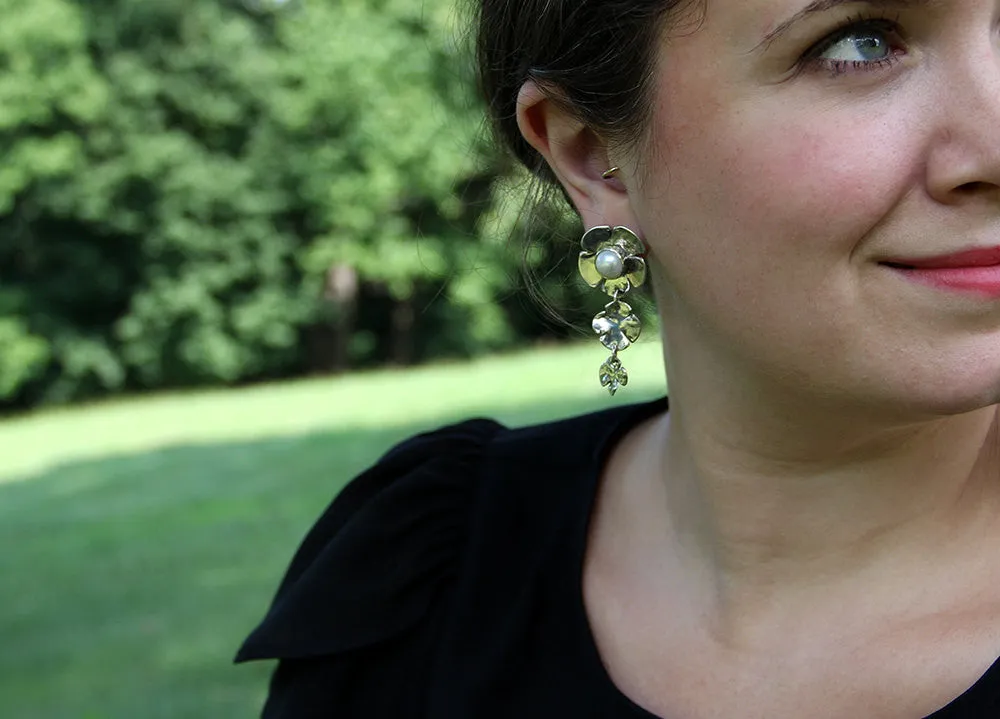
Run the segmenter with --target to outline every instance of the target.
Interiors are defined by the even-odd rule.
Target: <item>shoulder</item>
[[[425,691],[444,635],[475,634],[454,629],[491,625],[508,610],[503,602],[545,563],[565,555],[560,527],[585,515],[590,489],[580,476],[597,472],[603,445],[638,409],[624,407],[513,430],[491,420],[472,420],[410,438],[394,448],[345,487],[309,531],[293,559],[265,617],[242,645],[236,660],[279,659],[268,701],[267,717],[313,716],[297,709],[317,703],[402,719]],[[390,683],[400,691],[387,694],[377,688]]]
[[[412,437],[391,449],[374,465],[347,484],[309,530],[290,563],[265,618],[241,646],[236,661],[272,658],[301,658],[345,651],[379,642],[418,621],[427,610],[436,585],[440,584],[461,548],[465,519],[476,485],[475,478],[490,443],[507,429],[492,420],[472,420]]]
[[[579,472],[600,463],[603,443],[633,415],[650,413],[660,402],[596,412],[513,430],[488,418],[471,420],[412,437],[388,451],[377,463],[347,484],[306,535],[291,562],[264,619],[242,646],[236,660],[309,656],[347,650],[376,643],[421,620],[444,584],[455,579],[472,533],[500,524],[517,525],[525,543],[535,539],[524,516],[527,511],[543,522],[546,505],[559,503],[568,487],[577,489]],[[507,533],[504,542],[516,539]]]

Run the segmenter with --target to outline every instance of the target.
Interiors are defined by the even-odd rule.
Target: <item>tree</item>
[[[0,102],[0,141],[5,157],[0,174],[0,406],[21,406],[122,390],[241,382],[386,362],[403,364],[443,355],[464,355],[507,346],[539,332],[518,293],[518,254],[485,227],[504,224],[493,197],[502,165],[485,141],[456,6],[449,0],[159,0],[31,0],[0,0],[6,21],[0,32]],[[547,282],[565,295],[562,282]]]
[[[37,381],[58,361],[69,373],[88,363],[114,383],[115,367],[109,365],[107,347],[100,339],[81,336],[114,299],[113,278],[106,273],[99,247],[88,247],[74,257],[63,255],[59,240],[50,235],[60,233],[62,217],[45,201],[49,189],[78,177],[87,166],[84,130],[107,116],[110,89],[87,54],[86,17],[73,5],[62,0],[0,0],[4,23],[0,24],[0,150],[4,159],[0,166],[0,401],[16,398],[26,384]],[[87,308],[77,304],[72,292],[75,276],[90,272],[96,300]]]

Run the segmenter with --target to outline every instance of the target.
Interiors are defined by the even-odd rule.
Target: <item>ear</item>
[[[533,81],[528,81],[521,87],[517,104],[517,120],[521,132],[529,144],[543,156],[567,192],[587,228],[604,225],[623,225],[641,234],[629,200],[627,188],[629,184],[628,168],[621,164],[621,170],[614,178],[606,179],[602,175],[617,164],[609,156],[607,146],[596,133],[554,101]]]

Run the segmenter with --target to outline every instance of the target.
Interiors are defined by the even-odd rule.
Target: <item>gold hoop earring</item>
[[[612,354],[599,369],[599,380],[613,397],[618,390],[628,384],[628,373],[617,355],[632,345],[641,335],[641,322],[631,306],[621,299],[631,290],[644,284],[647,276],[646,249],[641,239],[628,228],[601,226],[587,231],[582,238],[578,265],[581,275],[590,287],[599,289],[613,299],[593,320],[592,327],[602,343]]]

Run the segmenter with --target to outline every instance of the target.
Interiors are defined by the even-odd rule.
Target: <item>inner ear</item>
[[[604,175],[612,167],[606,143],[594,130],[586,126],[582,126],[574,139],[573,146],[568,153],[577,174],[584,180],[588,182],[608,182]]]
[[[526,140],[543,156],[587,226],[627,225],[631,215],[626,187],[618,178],[607,179],[603,176],[612,166],[605,138],[582,120],[578,113],[530,80],[522,87],[518,100],[518,124]]]

